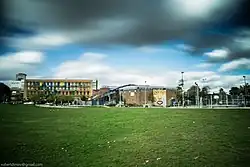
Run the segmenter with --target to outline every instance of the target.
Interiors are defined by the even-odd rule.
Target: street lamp
[[[203,96],[204,94],[203,90],[205,89],[203,89],[204,85],[203,83],[204,83],[208,80],[205,78],[203,78],[201,84],[201,91],[203,92]],[[203,97],[201,97],[201,108],[203,105]]]
[[[182,76],[181,84],[182,86],[182,104],[184,108],[184,99],[185,101],[184,96],[184,75],[183,77],[184,73],[185,72],[181,72]]]
[[[246,108],[246,76],[243,76],[244,82],[244,86],[245,84],[244,89],[244,95],[245,93],[244,98],[244,105]]]

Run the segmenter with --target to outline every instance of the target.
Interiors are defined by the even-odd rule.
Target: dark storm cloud
[[[26,30],[32,30],[45,33],[60,33],[71,39],[74,42],[81,44],[93,44],[97,45],[110,44],[144,45],[161,43],[168,40],[182,40],[196,49],[191,53],[198,54],[204,53],[204,49],[216,49],[226,47],[232,50],[231,58],[233,59],[239,55],[242,57],[250,56],[247,50],[242,51],[234,45],[234,40],[237,31],[241,30],[241,28],[250,28],[249,19],[248,4],[247,0],[214,0],[206,4],[204,0],[193,0],[192,2],[202,2],[192,9],[189,5],[187,0],[157,0],[159,1],[146,0],[70,0],[5,0],[4,11],[5,19],[14,26],[19,27],[19,32],[14,32],[21,34]],[[182,8],[185,4],[187,8]],[[10,34],[11,32],[6,33],[4,34]]]

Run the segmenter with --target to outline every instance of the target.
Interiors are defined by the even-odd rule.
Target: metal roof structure
[[[111,89],[107,92],[106,92],[98,97],[108,96],[113,94],[117,92],[118,91],[128,90],[143,89],[163,89],[170,90],[174,90],[174,88],[169,88],[162,86],[157,86],[143,85],[129,84],[125,84],[127,85],[123,85],[113,89]],[[97,97],[99,96],[94,96]]]

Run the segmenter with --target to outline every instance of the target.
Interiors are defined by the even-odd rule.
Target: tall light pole
[[[181,72],[182,76],[181,82],[182,88],[182,106],[184,107],[185,100],[184,97],[184,72]]]
[[[199,87],[197,83],[195,82],[196,87],[197,85],[197,95],[196,98],[197,96],[196,100],[197,98],[196,102],[198,107],[199,107]]]
[[[203,78],[201,84],[202,82],[201,86],[201,90],[203,93],[204,96],[203,87],[204,87],[203,83],[205,83],[207,79],[205,78]],[[203,105],[203,97],[201,97],[201,108]]]
[[[146,98],[146,85],[147,81],[145,81],[145,104],[144,104],[146,108],[147,101]]]
[[[246,85],[247,87],[246,82],[246,76],[243,76],[244,82],[244,95],[245,93],[244,98],[244,105],[246,108],[246,94],[247,96],[246,89]]]

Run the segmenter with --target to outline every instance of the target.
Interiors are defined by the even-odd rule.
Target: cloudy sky
[[[145,79],[150,85],[160,85],[170,87],[176,87],[183,70],[186,83],[185,87],[189,87],[195,82],[205,85],[209,85],[214,91],[222,87],[226,89],[231,86],[237,86],[243,83],[243,74],[250,78],[250,25],[249,4],[248,0],[159,0],[155,1],[149,0],[62,0],[2,0],[2,4],[0,40],[1,40],[0,57],[0,80],[13,79],[17,72],[26,72],[29,78],[39,77],[60,78],[79,78],[98,79],[101,85],[119,85],[132,83],[137,84],[144,84]],[[206,77],[206,82],[200,82]]]

